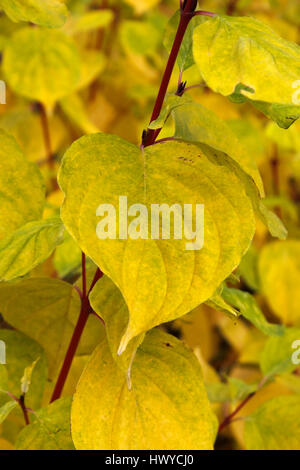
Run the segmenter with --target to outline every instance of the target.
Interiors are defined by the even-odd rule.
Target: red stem
[[[157,119],[161,111],[163,104],[170,80],[174,67],[186,30],[190,21],[194,15],[197,4],[194,0],[187,0],[183,10],[181,10],[181,15],[179,24],[172,48],[169,57],[156,100],[151,118],[150,123]],[[160,129],[152,130],[148,129],[146,135],[144,143],[143,141],[144,146],[152,145],[155,141],[160,132]]]
[[[95,284],[103,275],[102,271],[98,268],[95,274],[94,278],[87,292],[86,279],[86,263],[85,254],[82,252],[82,283],[81,306],[80,314],[76,325],[61,369],[50,401],[51,403],[59,398],[60,398],[62,392],[66,381],[75,355],[83,332],[91,310],[88,296]]]
[[[18,401],[19,404],[22,410],[26,426],[27,425],[31,424],[30,423],[28,412],[28,411],[25,404],[25,395],[23,394]]]
[[[219,433],[227,426],[231,423],[233,419],[238,413],[249,401],[255,394],[255,392],[253,392],[243,400],[235,410],[229,415],[228,415],[220,425],[218,430],[218,434]]]
[[[54,389],[51,399],[51,403],[56,400],[60,397],[68,375],[80,340],[89,315],[89,310],[87,298],[82,300],[82,305],[80,313],[73,335],[66,354],[61,370]]]

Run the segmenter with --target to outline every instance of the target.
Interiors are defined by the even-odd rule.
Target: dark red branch
[[[27,425],[31,424],[30,423],[28,412],[28,411],[25,404],[25,394],[24,394],[19,397],[21,398],[17,400],[22,410],[26,426]]]
[[[161,111],[171,77],[182,42],[189,23],[195,13],[195,9],[198,3],[193,0],[188,0],[183,4],[183,8],[181,11],[181,15],[179,24],[172,48],[169,57],[156,100],[151,118],[150,123],[157,119]],[[148,129],[143,143],[144,146],[152,145],[160,132],[160,129],[152,130]]]
[[[255,394],[255,392],[253,392],[243,400],[233,412],[225,418],[223,422],[221,423],[219,427],[218,432],[219,433],[227,426],[231,423],[233,419],[239,412],[249,401]]]

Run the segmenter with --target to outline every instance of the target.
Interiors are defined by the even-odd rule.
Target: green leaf
[[[194,31],[194,57],[204,80],[210,88],[226,96],[231,96],[236,101],[242,101],[248,100],[258,107],[281,125],[288,127],[300,114],[300,107],[293,102],[294,84],[300,77],[300,48],[297,44],[284,40],[271,29],[258,20],[248,17],[237,17],[220,15],[210,19],[197,27]]]
[[[250,293],[241,291],[241,290],[224,287],[222,292],[222,296],[224,300],[234,307],[239,309],[240,313],[257,328],[265,334],[269,336],[282,336],[284,333],[284,327],[281,325],[272,324],[268,322],[263,313],[257,304],[255,299]]]
[[[246,448],[249,450],[300,450],[300,396],[295,396],[283,396],[277,397],[260,405],[256,411],[246,418],[245,427],[245,432]]]
[[[13,409],[18,405],[17,401],[14,400],[6,402],[3,406],[0,407],[0,425],[5,420]]]
[[[0,329],[0,340],[4,341],[6,345],[6,366],[0,366],[6,368],[8,379],[8,391],[19,398],[21,391],[21,380],[24,374],[25,368],[30,367],[32,363],[39,358],[38,362],[32,373],[31,381],[32,385],[26,395],[26,405],[34,410],[40,407],[47,378],[47,363],[45,353],[39,344],[30,338],[16,331]]]
[[[175,133],[174,137],[192,142],[201,142],[225,153],[235,160],[245,172],[253,178],[262,196],[264,195],[264,190],[262,180],[253,156],[243,146],[229,126],[212,111],[197,103],[190,102],[173,110],[172,114],[175,121]]]
[[[56,101],[70,94],[76,87],[80,78],[80,61],[79,54],[72,40],[60,31],[37,28],[31,28],[27,27],[20,30],[15,33],[5,49],[3,60],[3,68],[6,79],[13,91],[29,99],[40,101],[49,108],[53,107]]]
[[[300,281],[300,240],[288,240],[283,242],[276,242],[266,245],[260,253],[259,264],[259,272],[262,291],[275,314],[282,320],[284,324],[290,324],[300,326],[300,305],[298,300],[298,296]]]
[[[71,398],[61,398],[48,406],[37,411],[35,414],[33,423],[25,427],[18,436],[15,446],[15,450],[74,450],[74,446],[72,442],[70,428],[70,416]]]
[[[177,58],[177,63],[180,70],[183,71],[189,68],[195,63],[193,53],[193,32],[196,26],[203,23],[209,19],[203,15],[199,15],[191,19],[184,36]],[[173,44],[180,19],[180,11],[177,11],[168,22],[165,33],[163,43],[168,52],[170,52]]]
[[[67,17],[68,11],[64,3],[59,0],[0,0],[0,6],[5,12],[11,20],[17,22],[24,21],[47,27],[61,27],[65,22]]]
[[[5,238],[0,243],[0,280],[11,280],[26,274],[49,257],[57,245],[63,242],[64,227],[60,218],[52,218],[28,223],[17,230]]]
[[[32,278],[17,282],[13,282],[0,285],[0,298],[1,312],[8,323],[26,334],[41,344],[47,353],[51,378],[55,375],[65,355],[78,318],[80,309],[80,298],[73,286],[63,281],[49,278]],[[91,315],[89,319],[78,350],[78,354],[90,354],[103,336],[103,327],[98,319]],[[36,355],[30,363],[31,363],[40,355]]]
[[[59,183],[66,196],[62,209],[62,218],[67,228],[82,249],[120,289],[129,309],[130,320],[119,350],[120,354],[132,338],[163,322],[178,318],[209,298],[220,284],[240,262],[241,257],[248,248],[254,232],[254,221],[251,203],[230,159],[225,155],[204,146],[180,142],[168,142],[145,148],[144,157],[136,146],[114,136],[102,134],[97,134],[83,137],[73,144],[64,157],[59,176]],[[151,233],[147,230],[148,239],[99,239],[95,231],[100,218],[95,215],[100,203],[110,203],[118,210],[119,197],[125,195],[128,199],[128,208],[134,203],[144,203],[151,211],[151,204],[205,204],[204,247],[200,250],[186,250],[186,239],[173,239],[173,219],[171,225],[170,240],[160,239],[151,239]]]
[[[230,403],[240,401],[246,398],[247,396],[256,391],[258,385],[254,384],[248,384],[241,380],[233,377],[227,377],[227,383],[211,383],[205,384],[208,396],[210,402],[215,403]]]
[[[41,217],[45,200],[45,189],[39,169],[36,165],[27,161],[20,148],[13,137],[0,129],[1,148],[0,146],[0,240],[14,231],[26,223]]]
[[[95,312],[104,320],[105,324],[108,342],[112,356],[119,366],[126,374],[129,386],[130,386],[130,380],[131,366],[137,349],[145,337],[143,334],[138,336],[131,341],[125,353],[119,357],[117,353],[120,343],[122,337],[125,333],[129,318],[128,308],[119,290],[108,277],[104,276],[96,284],[89,297],[91,305]]]
[[[239,311],[234,308],[228,303],[225,301],[222,295],[222,292],[224,288],[224,287],[223,283],[216,291],[212,297],[205,302],[205,304],[212,308],[216,310],[224,313],[233,319],[239,316],[240,315]]]
[[[270,377],[283,373],[291,372],[299,366],[293,362],[292,356],[295,351],[293,348],[294,341],[300,340],[300,328],[286,328],[283,337],[277,337],[269,338],[261,354],[260,361],[260,367],[264,375]]]
[[[212,449],[214,438],[214,422],[204,387],[200,365],[195,357],[179,340],[158,330],[149,333],[138,351],[132,367],[132,389],[128,390],[125,377],[113,360],[109,348],[105,341],[97,347],[82,375],[73,400],[71,416],[72,436],[76,449],[103,450],[140,450],[159,449],[163,450],[182,449]],[[94,392],[101,389],[100,394]]]

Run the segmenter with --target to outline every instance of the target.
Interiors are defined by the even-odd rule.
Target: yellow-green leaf
[[[90,31],[97,29],[106,27],[112,22],[114,15],[112,10],[108,9],[102,9],[98,10],[85,12],[83,15],[71,17],[67,24],[65,28],[68,33],[75,34]]]
[[[138,351],[132,367],[132,389],[128,390],[125,377],[113,360],[107,343],[103,342],[94,352],[82,375],[73,400],[71,416],[73,441],[77,449],[106,450],[155,450],[212,449],[214,438],[214,422],[204,386],[200,366],[194,355],[179,341],[173,337],[157,330],[147,334],[146,339]]]
[[[253,413],[246,418],[245,429],[245,436],[246,446],[248,450],[300,450],[300,396],[280,396],[264,403]]]
[[[1,312],[7,322],[40,343],[46,351],[50,369],[50,376],[54,376],[64,357],[77,321],[80,309],[80,298],[73,286],[63,281],[49,278],[33,278],[22,281],[8,283],[0,285],[0,298]],[[78,350],[78,354],[90,354],[103,336],[103,328],[99,320],[94,316],[90,316]]]
[[[23,429],[19,435],[16,442],[15,447],[16,450],[74,450],[74,446],[72,442],[70,428],[70,416],[71,398],[61,398],[48,406],[37,411],[34,415],[29,416],[35,421]]]
[[[183,71],[189,68],[195,63],[193,55],[193,33],[194,29],[197,25],[201,24],[209,19],[207,16],[199,15],[195,16],[191,19],[186,31],[177,57],[177,63],[180,70]],[[180,11],[177,11],[171,18],[168,23],[166,28],[163,42],[165,47],[170,54],[178,27],[180,19]]]
[[[87,113],[83,103],[80,97],[76,92],[60,101],[60,105],[63,111],[70,120],[76,125],[85,133],[95,133],[99,131],[97,127],[90,119]]]
[[[36,165],[27,161],[20,148],[13,137],[0,129],[1,148],[0,146],[0,240],[13,232],[13,231],[26,223],[41,217],[45,199],[45,189],[39,169]]]
[[[7,418],[10,413],[18,404],[15,400],[12,400],[7,402],[2,406],[0,408],[0,424]]]
[[[72,271],[81,269],[81,258],[82,258],[80,249],[74,240],[69,234],[68,232],[65,232],[65,238],[63,243],[56,248],[53,260],[54,265],[60,276],[62,279],[66,276]]]
[[[254,233],[254,217],[251,203],[233,161],[224,154],[203,145],[194,145],[183,142],[168,142],[147,147],[143,156],[139,148],[117,137],[102,133],[83,137],[73,144],[64,157],[59,176],[59,183],[66,196],[62,209],[62,218],[68,230],[77,241],[82,250],[109,276],[120,289],[129,309],[130,320],[119,351],[121,353],[132,338],[159,324],[181,316],[209,298],[220,284],[239,263],[242,256],[247,249]],[[118,212],[119,196],[126,196],[128,208],[134,203],[143,203],[150,212],[152,204],[194,204],[205,204],[204,245],[200,250],[186,250],[186,239],[174,239],[173,219],[171,225],[170,239],[153,239],[147,227],[147,239],[138,238],[142,235],[137,233],[137,239],[99,239],[95,231],[100,220],[95,214],[100,204],[112,204]]]
[[[262,291],[275,314],[286,324],[290,324],[300,326],[300,305],[298,299],[300,280],[300,241],[296,240],[289,240],[282,242],[276,242],[266,245],[261,252],[259,260],[259,272]]]
[[[214,112],[197,103],[190,102],[171,111],[175,121],[175,137],[194,142],[200,142],[206,144],[227,154],[237,162],[243,170],[253,178],[262,196],[264,195],[263,183],[254,158],[240,142],[237,137],[225,121],[221,120]]]
[[[226,96],[232,96],[235,101],[249,100],[266,112],[282,126],[287,127],[300,116],[300,108],[293,98],[295,91],[294,85],[300,75],[300,47],[296,44],[283,39],[267,26],[254,18],[217,15],[194,29],[194,57],[203,78],[210,88]],[[278,109],[268,109],[272,106]],[[280,116],[276,119],[276,113]]]
[[[52,107],[56,101],[70,94],[76,87],[79,82],[80,76],[80,61],[79,54],[72,40],[60,31],[40,28],[31,28],[27,27],[20,30],[15,33],[5,49],[3,60],[3,68],[6,79],[10,87],[17,93],[27,98],[40,101],[48,107]]]
[[[272,324],[268,322],[263,313],[256,302],[254,297],[250,293],[246,292],[236,289],[224,287],[222,292],[222,296],[224,300],[234,307],[239,309],[240,313],[257,328],[265,334],[271,336],[282,336],[284,332],[284,327],[281,325]]]
[[[218,382],[208,383],[205,385],[208,396],[210,402],[215,403],[229,403],[243,400],[257,389],[257,384],[248,384],[241,380],[233,377],[228,377],[227,383]]]
[[[128,308],[124,300],[120,291],[106,275],[102,279],[97,282],[89,297],[91,305],[95,312],[98,313],[105,323],[108,342],[112,356],[127,376],[128,383],[130,386],[131,376],[131,366],[137,349],[144,337],[143,333],[131,341],[125,353],[120,356],[117,355],[121,339],[125,332],[128,324],[129,316]]]
[[[64,227],[60,218],[54,218],[30,222],[18,229],[10,235],[4,238],[0,243],[0,280],[11,280],[26,274],[49,257],[57,245],[63,242]]]
[[[68,11],[64,3],[59,0],[0,0],[0,6],[5,12],[11,20],[17,22],[24,21],[47,27],[61,27],[66,20]]]
[[[13,330],[0,329],[0,340],[4,341],[6,345],[6,366],[0,366],[6,368],[8,380],[7,391],[19,397],[21,393],[21,380],[24,374],[25,368],[30,367],[33,362],[39,359],[32,373],[31,382],[32,385],[26,395],[26,405],[34,410],[40,407],[47,378],[47,374],[48,370],[46,357],[45,353],[41,347],[37,342],[21,333]],[[0,399],[0,404],[3,399],[2,393]],[[1,310],[3,305],[1,301]]]
[[[264,375],[270,377],[287,372],[291,372],[298,367],[298,364],[293,361],[293,354],[295,351],[292,344],[300,339],[300,328],[286,328],[283,337],[277,337],[269,338],[264,347],[260,356],[260,367]]]

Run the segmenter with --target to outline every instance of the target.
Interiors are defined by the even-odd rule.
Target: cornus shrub
[[[299,183],[300,52],[299,41],[300,12],[297,0],[248,2],[227,1],[127,0],[122,1],[0,0],[1,91],[5,93],[0,109],[0,449],[67,450],[300,449],[300,314],[298,294],[300,280]]]

